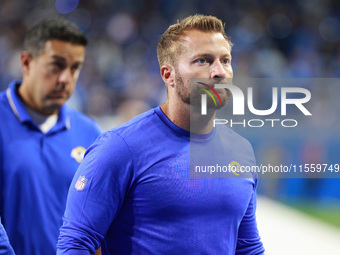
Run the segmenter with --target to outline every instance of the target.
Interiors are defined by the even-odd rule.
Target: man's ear
[[[27,76],[29,74],[30,68],[30,64],[33,60],[33,59],[32,55],[27,52],[28,51],[23,51],[21,54],[21,66],[24,76]]]
[[[160,70],[161,74],[161,76],[165,84],[170,86],[173,87],[174,87],[175,75],[175,70],[173,66],[171,65],[163,65]]]

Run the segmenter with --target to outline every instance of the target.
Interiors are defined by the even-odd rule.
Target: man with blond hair
[[[214,160],[219,163],[232,160],[241,164],[255,165],[255,160],[251,146],[246,140],[225,126],[215,129],[213,125],[216,109],[209,100],[206,115],[202,117],[197,98],[192,98],[192,93],[200,97],[200,93],[190,87],[191,80],[203,78],[220,83],[233,77],[231,62],[231,43],[224,31],[224,26],[220,20],[213,16],[196,15],[189,17],[169,27],[159,40],[158,47],[158,56],[162,78],[167,88],[168,96],[165,103],[138,116],[124,124],[101,135],[89,149],[70,186],[64,220],[59,237],[57,254],[92,254],[101,244],[103,254],[227,254],[263,254],[264,250],[257,228],[255,216],[256,204],[256,178],[191,178],[190,172],[192,160],[201,160],[202,152],[214,151]],[[215,89],[216,95],[219,99],[221,107],[227,103],[229,96],[228,90]],[[191,145],[195,145],[200,153],[191,159]]]

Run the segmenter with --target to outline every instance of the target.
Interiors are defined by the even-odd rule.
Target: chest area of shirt
[[[3,144],[2,159],[3,169],[5,176],[15,178],[15,176],[22,178],[37,178],[40,176],[52,179],[57,176],[65,176],[68,180],[72,178],[73,175],[83,158],[85,151],[85,145],[76,140],[68,139],[67,136],[49,136],[38,133],[28,132],[26,133],[19,133],[14,137],[7,137]]]
[[[187,158],[179,156],[176,158],[171,158],[164,162],[157,163],[143,173],[133,186],[128,195],[126,206],[134,208],[144,208],[139,211],[143,216],[150,217],[168,217],[172,215],[186,214],[190,213],[193,216],[226,215],[238,215],[242,217],[248,205],[254,190],[254,183],[252,179],[240,178],[190,178],[190,166]]]

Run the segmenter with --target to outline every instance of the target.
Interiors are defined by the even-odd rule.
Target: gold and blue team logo
[[[231,169],[232,173],[236,175],[237,176],[241,175],[239,174],[242,173],[241,169],[241,165],[236,161],[232,161],[230,164]]]
[[[72,149],[71,153],[71,157],[75,159],[78,163],[81,163],[84,157],[84,155],[86,151],[87,150],[83,147],[79,146],[77,147],[73,149]]]

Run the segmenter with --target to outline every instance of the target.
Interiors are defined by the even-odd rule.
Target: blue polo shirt
[[[17,255],[33,254],[37,255],[55,254],[59,230],[62,223],[62,216],[65,208],[67,192],[75,172],[82,159],[85,150],[96,138],[100,133],[100,128],[93,120],[65,105],[61,108],[56,125],[50,130],[44,134],[32,120],[17,93],[20,82],[13,81],[7,90],[0,93],[0,206],[0,213],[10,241]]]

